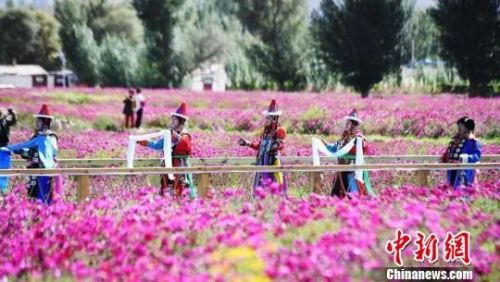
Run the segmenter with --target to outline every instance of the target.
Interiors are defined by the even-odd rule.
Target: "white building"
[[[228,78],[224,68],[224,65],[220,64],[212,64],[211,66],[199,68],[192,72],[190,79],[190,86],[191,90],[196,91],[216,91],[218,92],[226,90],[226,86],[228,82]]]
[[[48,72],[38,65],[0,65],[0,88],[22,88],[45,87],[70,87],[75,86],[78,77],[70,70]]]
[[[0,65],[0,86],[8,87],[30,88],[35,87],[47,87],[49,74],[42,67],[38,65]]]

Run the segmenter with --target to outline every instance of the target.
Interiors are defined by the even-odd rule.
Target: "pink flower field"
[[[498,277],[500,231],[498,208],[500,181],[483,183],[459,193],[444,187],[437,187],[433,189],[405,186],[400,189],[384,189],[377,198],[344,200],[314,195],[304,200],[294,199],[284,200],[277,196],[262,194],[258,200],[247,202],[237,190],[218,191],[211,199],[180,202],[156,196],[154,189],[147,187],[125,190],[82,204],[59,202],[49,207],[36,204],[12,193],[1,201],[0,244],[0,276],[16,279],[65,279],[108,281],[153,281],[158,279],[168,281],[271,281],[376,281],[377,268],[392,265],[392,257],[384,251],[385,241],[391,240],[397,227],[413,235],[416,231],[433,232],[442,239],[447,231],[454,232],[467,229],[472,235],[471,250],[472,264],[476,280],[496,281]],[[413,245],[403,252],[405,267],[418,265],[412,259]],[[449,265],[440,259],[436,265]]]
[[[245,173],[232,177],[217,175],[212,178],[212,188],[207,199],[181,200],[158,196],[158,178],[145,176],[123,177],[93,177],[91,198],[83,202],[75,202],[76,186],[72,177],[64,178],[64,194],[48,207],[28,199],[23,179],[13,178],[9,194],[0,197],[0,281],[324,281],[380,281],[386,274],[381,268],[395,266],[392,255],[385,251],[387,240],[394,240],[397,228],[416,238],[416,232],[433,233],[441,240],[438,262],[432,264],[413,260],[414,243],[402,252],[404,267],[445,266],[464,267],[461,262],[445,262],[442,243],[449,232],[469,231],[471,236],[470,253],[475,281],[500,281],[500,182],[497,170],[481,170],[478,185],[455,191],[444,184],[445,172],[431,173],[432,188],[416,186],[414,172],[377,171],[370,174],[377,197],[344,199],[328,197],[333,173],[325,174],[323,195],[313,194],[307,175],[298,173],[288,175],[290,197],[285,199],[277,195],[278,187],[273,182],[258,190],[256,199],[248,196],[253,176]],[[76,88],[71,90],[23,89],[0,90],[0,107],[16,109],[20,121],[11,130],[11,143],[26,141],[32,135],[35,115],[46,102],[57,119],[54,129],[59,137],[59,158],[125,158],[128,135],[153,132],[168,125],[170,113],[184,100],[189,106],[189,127],[193,140],[193,157],[254,157],[255,151],[236,145],[239,138],[256,139],[263,124],[262,112],[274,97],[283,113],[280,122],[287,130],[283,156],[311,156],[311,137],[315,136],[330,141],[337,140],[342,132],[343,118],[355,107],[363,120],[362,129],[367,139],[369,155],[442,155],[456,129],[455,120],[466,115],[476,120],[476,135],[481,141],[483,154],[500,154],[500,99],[467,98],[453,95],[378,95],[365,99],[352,94],[324,93],[291,93],[230,91],[221,93],[174,90],[143,90],[146,99],[144,129],[123,130],[122,102],[128,89],[104,89]],[[137,157],[160,157],[159,153],[138,146]]]
[[[364,123],[365,134],[376,134],[390,136],[442,137],[451,135],[455,129],[452,124],[460,117],[466,115],[477,121],[476,133],[480,136],[489,138],[498,136],[500,120],[498,113],[500,106],[500,99],[467,98],[451,95],[432,96],[415,94],[411,95],[375,96],[368,99],[362,99],[356,94],[332,94],[296,93],[228,91],[223,93],[205,92],[194,92],[179,90],[145,90],[146,101],[145,122],[151,126],[160,125],[168,121],[168,114],[176,109],[182,100],[190,105],[191,127],[219,131],[252,131],[259,128],[262,120],[261,113],[268,105],[271,99],[276,99],[280,108],[285,112],[282,120],[289,132],[325,134],[338,134],[343,124],[341,118],[355,108],[359,111]],[[17,89],[0,91],[0,105],[5,106],[14,105],[19,112],[30,114],[38,111],[41,104],[46,103],[50,104],[56,116],[81,126],[96,125],[97,121],[109,120],[119,126],[123,123],[122,119],[122,101],[127,93],[127,89],[87,89],[83,88],[68,91],[58,90],[21,90]]]

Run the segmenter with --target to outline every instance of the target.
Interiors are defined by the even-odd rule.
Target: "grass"
[[[308,120],[323,119],[326,115],[327,117],[325,109],[320,108],[316,106],[313,106],[303,113],[302,114],[300,118],[302,120]]]
[[[91,95],[86,93],[72,92],[68,93],[64,92],[54,92],[50,94],[54,100],[63,103],[67,103],[73,105],[77,105],[107,103],[111,101],[115,101],[121,99],[121,96],[111,95]]]
[[[0,103],[5,104],[11,104],[15,101],[15,97],[9,96],[0,95]]]
[[[302,240],[305,242],[311,243],[317,241],[323,234],[328,233],[334,233],[340,229],[340,224],[336,221],[331,220],[334,216],[323,219],[309,222],[299,227],[289,227],[287,231],[283,235],[279,237],[275,237],[273,234],[269,233],[267,235],[269,241],[274,241],[278,243],[280,247],[285,246],[290,247],[297,240]]]
[[[96,130],[107,131],[118,131],[120,127],[120,125],[116,124],[115,120],[117,120],[106,116],[99,116],[96,121],[92,124],[92,128]]]
[[[482,198],[477,200],[473,202],[472,206],[478,209],[482,212],[486,213],[491,214],[495,217],[495,220],[500,220],[500,213],[498,212],[500,208],[500,201],[493,199]]]

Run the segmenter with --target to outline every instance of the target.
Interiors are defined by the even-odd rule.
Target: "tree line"
[[[110,86],[178,87],[189,82],[189,74],[195,69],[214,63],[223,63],[229,78],[231,87],[237,89],[275,89],[287,91],[303,90],[312,86],[315,91],[330,87],[332,81],[338,81],[367,97],[374,86],[388,76],[400,76],[401,66],[427,59],[442,60],[456,69],[459,75],[469,82],[469,96],[491,95],[491,83],[500,81],[500,0],[438,0],[436,6],[424,11],[415,10],[412,0],[322,0],[319,8],[310,14],[304,0],[215,0],[211,1],[191,0],[56,0],[52,14],[36,10],[9,7],[0,12],[0,63],[37,63],[50,70],[60,69],[59,49],[63,51],[71,68],[84,84]]]

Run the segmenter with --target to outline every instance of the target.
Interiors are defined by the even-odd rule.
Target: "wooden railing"
[[[257,166],[248,165],[206,166],[178,167],[174,168],[156,167],[138,167],[134,168],[114,167],[84,168],[83,167],[73,168],[41,169],[16,169],[0,170],[0,176],[27,176],[32,175],[43,176],[66,175],[76,176],[78,189],[77,194],[78,200],[83,200],[89,196],[91,176],[122,175],[142,175],[175,174],[191,173],[196,176],[198,190],[201,197],[205,197],[208,193],[210,185],[210,175],[215,174],[252,173],[261,172],[304,172],[309,174],[310,180],[310,184],[314,192],[318,191],[321,181],[322,173],[332,171],[352,171],[358,169],[371,171],[380,170],[417,171],[417,184],[421,186],[428,186],[428,182],[429,172],[435,170],[489,169],[500,169],[500,163],[494,162],[485,162],[474,164],[448,163],[404,163],[352,165],[323,165],[319,166],[307,165]]]
[[[104,167],[115,166],[122,167],[126,166],[126,158],[104,158],[98,159],[94,158],[80,159],[71,159],[58,159],[58,167]],[[207,166],[230,165],[255,165],[255,157],[212,157],[210,158],[190,158],[190,162],[192,166]],[[432,155],[389,155],[385,156],[365,156],[366,163],[374,163],[387,162],[391,163],[396,162],[440,162],[440,156]],[[300,156],[281,157],[283,164],[312,164],[312,157]],[[139,158],[134,161],[135,167],[154,166],[158,166],[162,159],[158,158]],[[482,162],[500,162],[500,155],[482,155]],[[21,159],[14,159],[12,167],[24,167],[25,161]],[[336,162],[337,158],[321,157],[321,161],[329,163]]]

